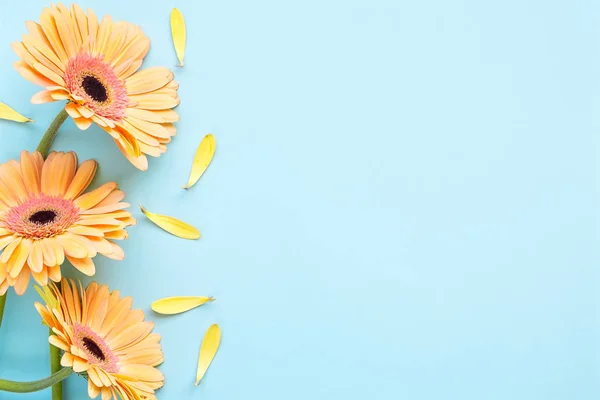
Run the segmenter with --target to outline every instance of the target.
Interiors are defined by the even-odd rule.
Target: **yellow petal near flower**
[[[9,120],[22,123],[33,122],[33,120],[22,115],[4,103],[0,102],[0,118],[2,119]]]
[[[181,12],[177,8],[173,8],[171,15],[171,28],[174,45],[180,65],[178,66],[183,67],[184,65],[184,58],[186,39],[186,30],[184,18]]]
[[[184,189],[188,189],[194,185],[202,176],[212,161],[216,148],[216,140],[212,134],[209,134],[204,137],[199,146],[195,155],[187,186],[183,186]]]
[[[185,239],[192,240],[199,239],[201,236],[200,232],[192,226],[179,220],[169,216],[152,213],[147,211],[144,207],[140,205],[140,209],[148,219],[164,230],[173,235]]]
[[[204,304],[216,300],[212,297],[194,296],[181,296],[177,297],[164,298],[153,302],[151,306],[152,310],[160,314],[172,315],[182,313],[200,306]]]
[[[34,284],[34,288],[39,295],[46,304],[51,308],[56,308],[60,305],[58,300],[54,295],[51,289],[47,286],[45,286],[42,288]]]
[[[197,377],[195,383],[196,387],[201,381],[214,358],[220,345],[221,335],[221,331],[219,325],[213,324],[207,331],[202,343],[198,363]]]

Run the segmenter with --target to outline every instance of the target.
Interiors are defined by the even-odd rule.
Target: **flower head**
[[[0,294],[4,294],[11,285],[19,295],[27,289],[31,274],[41,286],[47,285],[49,279],[56,282],[61,280],[61,266],[66,259],[85,275],[93,275],[96,269],[92,259],[99,253],[114,259],[124,259],[123,250],[112,241],[127,238],[126,227],[136,223],[130,212],[124,210],[130,205],[121,201],[125,195],[114,182],[109,182],[90,192],[83,194],[95,175],[97,164],[92,160],[85,161],[78,167],[75,153],[52,152],[44,162],[40,152],[30,153],[23,150],[19,161],[12,160],[0,166],[0,259]]]
[[[64,351],[60,364],[65,367],[72,367],[76,373],[88,373],[88,394],[92,399],[101,394],[103,400],[114,399],[132,400],[137,399],[155,399],[154,391],[164,385],[164,375],[155,367],[162,363],[164,359],[160,343],[161,335],[152,332],[153,324],[144,320],[144,313],[140,310],[131,310],[133,300],[129,297],[121,298],[119,291],[110,292],[108,287],[93,282],[84,290],[82,286],[63,279],[60,289],[52,283],[43,297],[46,304],[35,303],[36,308],[42,317],[45,324],[49,326],[55,334],[49,337],[50,343]]]
[[[120,150],[138,169],[147,170],[147,155],[158,157],[166,151],[166,145],[177,132],[173,124],[179,119],[178,114],[171,109],[179,105],[178,86],[171,71],[164,67],[155,67],[138,71],[151,43],[138,26],[125,22],[113,22],[110,16],[105,16],[100,22],[92,10],[85,12],[76,4],[68,8],[62,4],[43,9],[39,23],[30,21],[26,23],[29,33],[24,35],[21,42],[12,43],[12,48],[22,60],[15,63],[15,68],[27,79],[46,88],[32,97],[32,103],[44,103],[67,99],[66,110],[80,129],[85,130],[93,123],[97,124],[112,136]]]

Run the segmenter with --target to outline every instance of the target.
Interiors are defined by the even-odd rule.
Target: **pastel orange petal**
[[[30,275],[29,271],[22,271],[19,275],[17,280],[14,285],[15,293],[18,295],[23,295],[27,289],[30,279]]]
[[[39,168],[34,155],[24,151],[21,154],[20,164],[22,179],[28,193],[32,196],[36,196],[40,193],[41,187],[40,188],[41,169]]]
[[[43,262],[43,245],[41,241],[32,241],[32,245],[27,262],[32,272],[39,273],[42,271],[44,265]]]
[[[45,90],[44,90],[35,94],[31,99],[31,103],[36,104],[42,104],[56,101],[51,95],[51,91]]]
[[[94,190],[81,196],[75,200],[75,205],[82,210],[87,210],[95,206],[107,197],[111,192],[117,188],[117,184],[113,182],[109,182]]]
[[[83,118],[74,118],[74,121],[77,127],[81,130],[86,130],[92,125],[93,121],[94,120],[90,119],[82,117]]]
[[[68,256],[66,257],[72,265],[85,275],[89,276],[93,276],[95,273],[95,266],[91,258],[83,258],[79,259]]]
[[[65,194],[65,198],[69,199],[73,199],[79,196],[89,185],[93,179],[97,168],[97,162],[93,160],[88,160],[81,164],[81,165],[77,171],[68,189]]]

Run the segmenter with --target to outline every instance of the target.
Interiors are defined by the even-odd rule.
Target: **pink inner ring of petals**
[[[65,76],[66,85],[71,94],[83,99],[82,101],[77,101],[99,116],[103,117],[115,122],[121,121],[126,115],[125,111],[129,101],[124,83],[119,79],[114,70],[110,65],[104,62],[101,56],[95,56],[85,53],[81,53],[70,59],[67,65]],[[105,101],[97,101],[84,90],[83,82],[86,77],[91,77],[100,82],[106,91],[107,97]]]
[[[86,354],[87,358],[87,362],[91,365],[97,366],[110,373],[116,373],[119,371],[118,358],[103,339],[89,327],[78,323],[73,325],[73,331],[74,343],[80,350]],[[104,360],[98,358],[96,354],[87,347],[86,342],[90,343],[90,341],[94,343],[104,356]]]
[[[72,201],[56,196],[41,195],[30,199],[21,204],[12,208],[5,214],[3,220],[4,226],[9,230],[24,237],[32,239],[41,239],[55,236],[62,233],[79,219],[79,210]],[[51,211],[56,215],[51,222],[45,223],[37,223],[30,220],[33,215],[42,211]]]

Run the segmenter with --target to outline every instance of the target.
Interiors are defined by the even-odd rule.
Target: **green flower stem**
[[[50,353],[50,359],[51,373],[54,374],[61,370],[61,352],[59,348],[51,344],[49,345]],[[62,400],[63,386],[61,380],[52,386],[52,400]],[[61,289],[61,284],[60,282],[56,284],[57,289]],[[50,327],[49,334],[50,336],[54,334]]]
[[[54,374],[58,373],[61,369],[61,362],[60,364],[61,358],[60,349],[54,345],[50,344],[50,357],[51,373]],[[52,400],[62,400],[62,396],[63,388],[62,381],[57,381],[52,387]],[[54,334],[50,328],[50,335]]]
[[[60,370],[47,378],[36,381],[28,382],[17,382],[0,379],[0,391],[4,391],[16,393],[27,393],[39,391],[47,388],[65,379],[74,371],[69,367]]]
[[[57,115],[54,119],[51,124],[46,131],[39,144],[36,150],[40,152],[45,159],[57,134],[59,129],[68,117],[68,113],[64,107]]]
[[[2,324],[2,322],[3,316],[6,303],[7,296],[8,292],[1,296],[0,297],[0,328]]]

